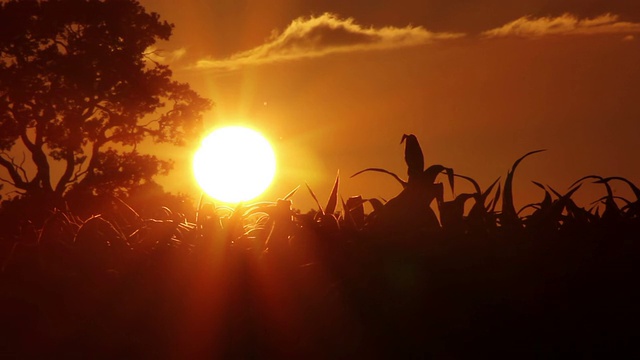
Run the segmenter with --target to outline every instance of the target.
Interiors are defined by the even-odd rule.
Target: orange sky
[[[342,176],[342,196],[391,197],[401,190],[390,177],[370,173],[350,180],[348,176],[366,167],[384,167],[404,177],[403,147],[398,143],[404,132],[418,135],[428,164],[440,163],[473,177],[485,187],[508,170],[514,160],[531,149],[549,149],[523,162],[515,178],[516,205],[541,200],[543,193],[529,182],[533,180],[548,184],[561,191],[583,175],[623,176],[640,183],[637,137],[640,133],[640,6],[634,1],[414,1],[349,2],[331,1],[186,1],[178,6],[172,1],[142,1],[145,6],[176,25],[173,39],[162,47],[177,77],[217,103],[209,118],[211,125],[239,120],[262,130],[276,146],[280,168],[275,184],[262,199],[273,200],[306,181],[322,199],[327,196],[338,168]],[[583,206],[602,195],[604,190],[593,184],[582,190]],[[312,207],[311,198],[304,189],[293,198],[296,207]],[[177,161],[175,174],[190,171],[188,150]],[[193,184],[170,181],[169,190],[193,188]],[[623,185],[616,186],[620,194],[628,194]],[[176,49],[181,56],[171,57]]]
[[[403,175],[405,171],[399,139],[403,133],[415,133],[421,142],[428,164],[440,163],[478,179],[484,186],[505,173],[514,159],[533,149],[545,148],[550,150],[525,161],[516,176],[516,201],[521,204],[541,198],[540,191],[528,182],[534,179],[562,190],[581,176],[591,174],[626,176],[637,183],[640,178],[635,139],[640,134],[638,92],[640,49],[640,12],[632,2],[619,2],[607,9],[607,2],[559,2],[551,9],[527,0],[517,6],[505,1],[466,2],[456,5],[441,1],[422,2],[418,5],[380,1],[376,7],[299,1],[262,2],[202,1],[184,2],[179,12],[172,1],[148,1],[143,4],[177,26],[171,41],[161,45],[179,80],[188,82],[197,90],[217,103],[210,117],[211,125],[241,120],[265,132],[275,144],[281,166],[275,185],[263,198],[274,200],[299,184],[309,183],[322,198],[328,193],[337,169],[342,173],[342,195],[393,196],[399,189],[391,179],[375,173],[349,180],[347,176],[365,167],[383,167]],[[176,173],[189,171],[189,151],[176,162]],[[310,198],[304,191],[293,200],[299,207],[311,206]],[[177,189],[193,188],[193,184],[170,182]],[[596,198],[602,189],[592,185]],[[176,49],[183,56],[171,58]]]
[[[504,178],[513,161],[530,150],[549,149],[524,161],[515,176],[516,206],[542,199],[543,194],[530,180],[546,183],[561,191],[583,175],[624,176],[640,185],[638,140],[640,130],[640,1],[576,0],[392,1],[196,0],[145,0],[140,3],[176,26],[171,41],[159,45],[164,62],[170,64],[176,80],[185,82],[217,104],[207,120],[211,126],[239,122],[251,125],[267,135],[275,147],[280,167],[274,184],[261,200],[275,200],[306,181],[323,200],[327,197],[337,170],[341,170],[341,196],[392,197],[400,191],[399,185],[382,174],[365,174],[351,180],[348,176],[366,167],[382,167],[406,177],[400,138],[405,132],[418,135],[427,164],[442,164],[478,180],[484,188],[499,176]],[[189,169],[194,148],[173,149],[162,146],[151,149],[177,161],[172,176],[159,180],[168,190],[199,195]],[[604,194],[604,189],[592,184],[578,194],[582,206]],[[294,198],[294,206],[306,210],[314,205],[303,187]],[[624,185],[615,184],[618,194],[628,194]]]

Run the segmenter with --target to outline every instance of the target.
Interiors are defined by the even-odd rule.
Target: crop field
[[[516,210],[512,186],[518,166],[542,150],[534,150],[517,158],[508,172],[485,186],[445,165],[426,165],[416,136],[403,135],[407,178],[381,168],[365,168],[352,176],[393,176],[403,187],[397,196],[387,200],[340,193],[338,176],[327,200],[319,199],[310,187],[303,185],[277,201],[221,207],[201,198],[191,216],[166,206],[149,218],[116,196],[102,199],[104,211],[83,217],[68,209],[54,209],[41,224],[14,224],[0,217],[5,230],[0,235],[0,319],[3,329],[0,354],[19,357],[150,358],[455,358],[485,357],[534,358],[562,357],[613,358],[638,354],[640,247],[640,189],[625,177],[589,175],[577,180],[565,193],[539,182],[541,201]],[[572,198],[587,182],[602,185],[604,197],[579,205]],[[304,214],[292,207],[291,197],[305,195],[314,198],[318,208]],[[611,184],[628,187],[634,198],[615,196]],[[474,192],[455,193],[457,183],[472,184]]]

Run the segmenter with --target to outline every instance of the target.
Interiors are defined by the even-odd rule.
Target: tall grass
[[[3,239],[0,280],[2,306],[21,315],[6,321],[4,327],[20,329],[21,317],[35,312],[36,323],[25,327],[32,338],[50,346],[38,350],[21,343],[28,336],[15,330],[11,348],[33,354],[45,349],[56,354],[91,356],[96,349],[114,357],[133,350],[137,355],[168,357],[166,351],[174,347],[177,356],[214,354],[225,357],[294,356],[361,357],[410,355],[459,356],[474,354],[591,354],[595,351],[613,352],[626,347],[631,323],[637,319],[635,287],[640,251],[640,189],[627,178],[591,175],[580,178],[564,193],[538,181],[533,184],[544,192],[541,201],[514,208],[513,181],[517,168],[540,149],[518,157],[505,175],[484,187],[469,175],[456,173],[452,167],[438,164],[426,166],[418,139],[413,135],[402,136],[407,179],[383,168],[366,168],[351,176],[367,176],[377,172],[394,178],[400,185],[399,194],[387,201],[358,195],[341,196],[339,173],[326,201],[321,201],[311,187],[305,186],[318,207],[304,214],[292,207],[292,197],[303,196],[296,188],[277,201],[224,207],[200,199],[194,220],[164,207],[156,218],[145,218],[127,204],[113,197],[104,211],[84,220],[64,210],[55,210],[41,228],[22,227],[18,235]],[[606,195],[582,207],[572,199],[586,181],[603,185]],[[614,195],[611,182],[624,183],[636,197],[628,200]],[[456,181],[470,182],[474,192],[455,194]],[[373,210],[365,211],[368,202]]]

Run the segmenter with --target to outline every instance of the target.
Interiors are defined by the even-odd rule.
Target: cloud
[[[181,48],[171,51],[161,50],[154,46],[148,47],[145,52],[147,59],[154,62],[165,64],[169,64],[181,59],[186,53],[186,48]]]
[[[574,15],[568,13],[557,17],[547,17],[533,18],[528,16],[520,18],[501,27],[489,30],[482,33],[483,37],[506,37],[510,36],[534,38],[541,37],[547,35],[584,35],[607,34],[619,34],[640,33],[640,23],[619,21],[619,16],[611,14],[604,14],[594,18],[580,19]]]
[[[319,57],[334,53],[359,51],[380,50],[419,45],[436,40],[462,37],[465,34],[453,33],[438,33],[430,32],[419,26],[371,28],[366,28],[354,22],[352,18],[342,19],[333,14],[326,13],[316,17],[301,17],[296,19],[281,33],[274,32],[267,42],[255,48],[235,54],[225,59],[207,59],[198,61],[195,67],[204,68],[234,69],[241,66],[270,63],[274,62]]]

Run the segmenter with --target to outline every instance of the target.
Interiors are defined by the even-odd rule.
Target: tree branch
[[[0,181],[6,182],[17,188],[25,190],[29,187],[26,179],[22,179],[22,178],[17,170],[12,158],[11,162],[3,157],[4,154],[0,154],[0,165],[4,167],[8,172],[10,177],[13,182],[11,182],[5,179],[0,179]]]
[[[77,170],[73,176],[69,181],[68,184],[71,184],[78,181],[79,178],[84,175],[87,174],[88,171],[87,170],[81,171],[82,169],[82,165],[81,163]]]
[[[37,122],[36,129],[35,142],[32,144],[26,135],[26,129],[21,135],[22,140],[27,142],[31,145],[25,144],[32,154],[32,159],[37,168],[36,176],[32,179],[30,183],[35,183],[35,185],[46,192],[51,192],[53,191],[50,180],[50,168],[48,160],[42,148],[44,144],[42,133],[43,131],[44,122]]]
[[[91,153],[91,157],[88,164],[87,168],[84,172],[86,175],[83,180],[84,182],[87,178],[91,178],[94,174],[94,171],[97,166],[98,156],[100,147],[105,143],[102,133],[99,138],[93,145]]]
[[[146,123],[137,125],[137,127],[144,128],[146,128],[153,123],[159,123],[160,121],[160,119],[153,119],[155,120],[151,120]]]
[[[32,142],[30,140],[27,135],[26,130],[28,129],[24,128],[26,129],[20,134],[20,139],[21,139],[23,143],[30,152],[33,152],[35,149],[35,144]]]
[[[67,183],[68,183],[73,175],[73,171],[75,166],[75,158],[73,150],[67,149],[65,158],[66,164],[65,170],[58,183],[55,189],[55,193],[59,196],[61,196],[66,188]]]
[[[26,156],[24,152],[22,153],[23,157],[19,165],[15,162],[15,158],[11,156],[7,153],[4,151],[0,153],[0,155],[4,155],[9,158],[10,161],[14,169],[20,173],[25,182],[28,182],[28,176],[23,166],[25,161],[26,161]]]
[[[0,177],[0,182],[6,183],[12,186],[17,187],[17,185],[10,180],[6,179],[2,177]]]

